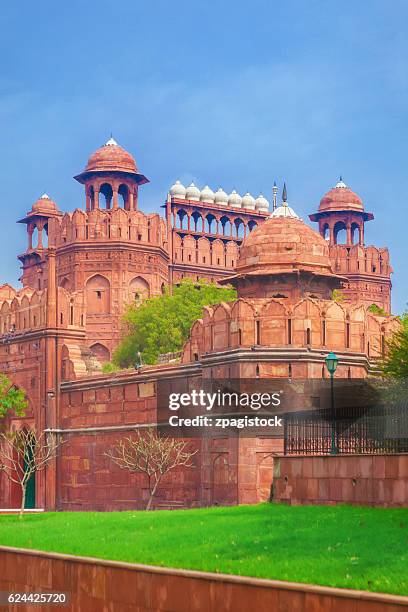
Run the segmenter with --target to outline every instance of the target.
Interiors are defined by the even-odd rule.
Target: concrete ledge
[[[400,612],[408,609],[408,597],[280,581],[136,564],[33,550],[0,546],[0,591],[64,591],[70,593],[70,603],[63,609],[72,610],[120,610],[126,612],[136,609],[144,611],[169,610],[180,612],[230,610],[235,612],[254,609],[258,612],[314,611],[342,612],[349,610],[355,612]]]

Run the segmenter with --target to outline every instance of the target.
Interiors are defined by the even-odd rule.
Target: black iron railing
[[[339,454],[368,454],[408,452],[408,400],[391,405],[375,407],[365,410],[349,408],[337,409],[334,419],[331,412],[326,410],[317,410],[287,413],[284,420],[284,451],[286,455],[301,454],[330,454],[332,450],[331,440],[333,428],[335,433],[336,441],[336,449]]]

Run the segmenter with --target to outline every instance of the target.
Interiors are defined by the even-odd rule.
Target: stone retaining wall
[[[42,612],[60,610],[76,612],[141,612],[156,611],[189,612],[236,612],[252,610],[260,612],[401,612],[408,609],[408,597],[404,597],[268,580],[131,564],[5,547],[0,547],[0,591],[37,591],[47,592],[64,591],[70,593],[70,603],[64,607],[41,606]],[[39,607],[10,605],[9,611],[39,610]]]
[[[346,503],[387,507],[408,507],[408,453],[398,455],[369,455],[305,456],[291,456],[275,458],[274,469],[273,500],[295,504],[317,504]]]

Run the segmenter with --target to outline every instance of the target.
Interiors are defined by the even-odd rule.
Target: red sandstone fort
[[[18,256],[22,266],[22,288],[0,286],[0,369],[18,386],[26,391],[30,408],[23,419],[10,418],[9,426],[52,430],[66,440],[56,461],[35,478],[35,505],[39,508],[70,510],[91,509],[128,509],[143,506],[143,497],[147,494],[144,476],[124,473],[110,463],[103,451],[141,424],[156,423],[156,384],[162,378],[179,379],[224,378],[324,378],[327,351],[334,350],[339,357],[338,378],[365,378],[375,367],[376,360],[385,352],[386,338],[399,324],[391,314],[391,271],[388,249],[365,245],[365,223],[374,218],[357,195],[341,180],[323,198],[310,220],[318,224],[317,231],[301,219],[287,203],[286,188],[279,204],[275,185],[271,205],[262,194],[259,198],[189,185],[185,187],[178,181],[171,187],[163,205],[164,215],[143,213],[139,206],[139,188],[149,180],[140,172],[132,156],[112,139],[90,156],[87,166],[74,178],[84,186],[83,206],[64,214],[45,193],[20,222],[27,228],[27,250]],[[238,294],[237,301],[205,308],[201,319],[195,322],[179,361],[110,375],[101,374],[101,364],[109,360],[120,338],[121,318],[127,305],[158,294],[184,277],[234,284]],[[168,476],[157,504],[165,507],[254,502],[267,498],[272,478],[273,455],[282,451],[279,439],[227,439],[222,437],[197,443],[196,469],[176,472]],[[0,508],[18,507],[19,491],[0,476]]]

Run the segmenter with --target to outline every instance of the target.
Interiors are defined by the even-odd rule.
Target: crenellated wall
[[[184,348],[182,362],[187,363],[200,360],[203,355],[244,347],[257,348],[277,348],[290,350],[303,349],[322,353],[331,350],[351,356],[344,376],[362,376],[361,364],[356,364],[353,358],[358,354],[363,356],[368,362],[383,355],[386,347],[385,338],[400,326],[397,317],[381,317],[367,311],[364,305],[341,304],[333,301],[320,301],[309,298],[305,298],[294,304],[287,304],[278,299],[262,300],[254,300],[240,299],[232,303],[205,308],[203,317],[192,325],[190,338]],[[315,365],[308,375],[320,377],[325,371],[323,360],[319,373]]]
[[[78,208],[71,213],[67,213],[61,218],[51,219],[49,231],[49,239],[57,248],[62,246],[81,241],[124,241],[137,244],[144,243],[166,249],[167,237],[165,222],[158,214],[145,214],[139,211],[129,211],[122,208],[115,209],[96,209],[86,212]]]
[[[356,244],[352,246],[340,245],[330,245],[330,255],[334,272],[348,277],[348,282],[343,284],[342,292],[347,300],[355,303],[362,302],[367,306],[376,305],[387,313],[391,313],[391,274],[393,270],[390,264],[389,252],[387,248],[378,248],[374,246],[364,246]]]

